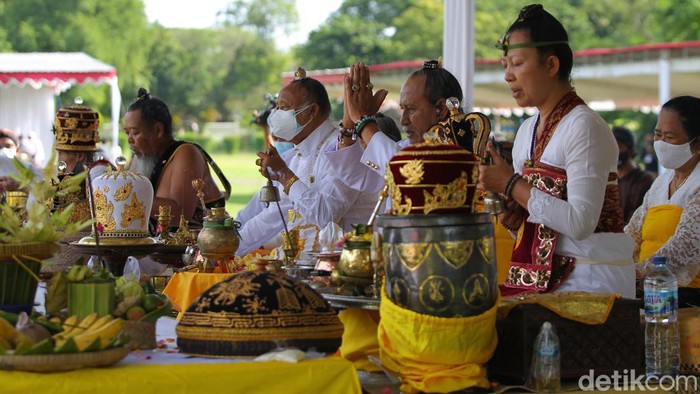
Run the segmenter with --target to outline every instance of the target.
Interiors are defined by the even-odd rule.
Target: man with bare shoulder
[[[167,106],[162,100],[152,97],[145,89],[141,88],[135,101],[131,103],[124,118],[124,127],[133,156],[129,168],[132,171],[150,178],[154,191],[154,199],[150,216],[156,217],[160,206],[170,205],[172,214],[176,218],[181,212],[192,227],[201,227],[204,213],[192,185],[193,180],[201,179],[203,183],[204,202],[207,208],[225,205],[226,195],[219,190],[210,172],[208,164],[212,164],[212,168],[218,169],[208,154],[196,144],[175,140],[172,130],[172,118]],[[226,194],[230,193],[230,184],[219,170],[217,174],[227,190]]]

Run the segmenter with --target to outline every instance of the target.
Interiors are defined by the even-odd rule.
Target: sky
[[[144,0],[147,17],[150,22],[158,21],[163,27],[182,28],[209,28],[217,22],[217,12],[225,9],[230,0],[200,0],[196,1],[186,0]],[[309,33],[326,20],[329,15],[340,7],[342,0],[296,0],[299,19],[299,30],[288,36],[280,33],[276,39],[277,48],[287,50],[290,46],[306,42]]]

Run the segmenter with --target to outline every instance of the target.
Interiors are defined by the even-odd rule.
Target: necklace
[[[525,163],[525,167],[534,167],[534,151],[536,143],[537,131],[540,121],[540,114],[538,113],[536,121],[533,128],[531,143],[529,154],[529,158],[527,159]]]
[[[686,182],[689,176],[686,176],[679,184],[677,179],[674,177],[672,181],[672,185],[674,193],[683,186]]]
[[[328,135],[324,137],[320,143],[315,151],[310,164],[309,169],[308,179],[309,185],[313,184],[315,181],[315,166],[318,159],[321,153],[324,149],[327,141],[334,133],[337,130],[334,128]]]

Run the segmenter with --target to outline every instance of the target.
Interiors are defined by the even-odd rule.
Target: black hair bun
[[[150,99],[151,97],[150,93],[144,88],[142,87],[140,88],[139,89],[137,95],[137,99]]]

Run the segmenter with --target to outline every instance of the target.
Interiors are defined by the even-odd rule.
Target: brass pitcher
[[[206,272],[212,272],[217,261],[225,260],[233,256],[238,248],[240,240],[237,228],[237,223],[225,211],[225,207],[213,207],[203,222],[203,227],[197,237],[197,245],[201,253],[205,260],[203,270]]]
[[[338,265],[338,273],[344,277],[372,279],[374,274],[371,258],[371,242],[367,241],[361,236],[353,236],[346,242],[346,246],[342,250]]]

